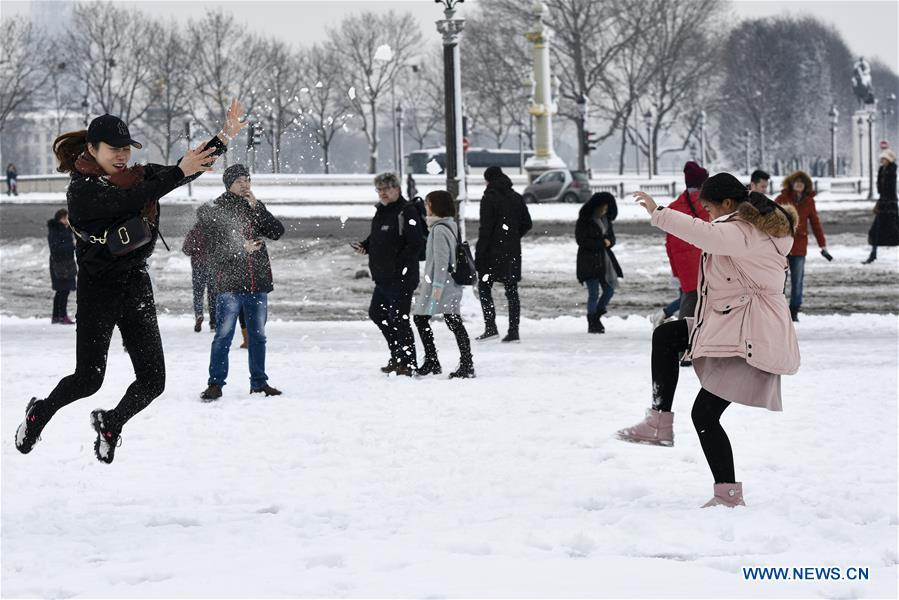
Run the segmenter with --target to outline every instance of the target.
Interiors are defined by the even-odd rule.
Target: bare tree
[[[176,23],[169,23],[165,28],[161,39],[155,44],[151,53],[152,77],[147,83],[149,95],[155,99],[153,106],[149,109],[143,121],[146,126],[141,128],[143,134],[161,153],[166,164],[171,162],[172,150],[181,138],[183,131],[183,124],[190,113],[190,102],[193,91],[190,80],[190,65],[184,58],[189,55],[187,39]]]
[[[298,107],[299,117],[309,129],[313,138],[322,151],[322,165],[325,173],[330,173],[330,147],[337,132],[346,128],[346,123],[352,116],[352,102],[337,78],[340,67],[333,54],[323,46],[315,45],[302,55],[299,71],[302,75],[302,84],[298,96]]]
[[[289,129],[297,127],[299,95],[303,84],[302,66],[299,56],[284,43],[279,41],[264,42],[266,68],[263,72],[256,92],[260,97],[256,111],[261,115],[267,115],[266,120],[270,127],[268,137],[272,147],[272,169],[274,173],[281,173],[281,145],[283,136]]]
[[[45,50],[46,39],[43,33],[32,26],[28,19],[21,17],[4,18],[0,23],[4,36],[3,43],[0,47],[0,131],[2,131],[9,117],[25,104],[33,100],[35,93],[42,88],[49,76],[49,72],[40,58]]]
[[[442,132],[444,123],[444,90],[442,45],[437,45],[424,56],[421,63],[411,66],[401,84],[403,91],[401,102],[406,110],[405,115],[406,132],[417,144],[419,149],[423,148],[427,139],[438,132]]]
[[[47,40],[48,47],[42,61],[42,67],[48,75],[45,84],[46,100],[42,103],[52,111],[55,125],[56,135],[60,135],[64,125],[78,109],[77,79],[73,71],[72,65],[63,49],[64,47],[59,38]]]
[[[717,0],[655,0],[649,9],[656,17],[646,33],[647,43],[642,45],[645,60],[653,66],[646,81],[645,91],[642,95],[645,100],[636,104],[647,111],[650,117],[648,126],[639,112],[640,126],[631,127],[631,136],[650,159],[657,174],[659,157],[670,152],[678,152],[687,148],[695,131],[699,112],[714,100],[708,92],[713,86],[719,53],[720,41],[713,32],[723,29],[724,4]],[[659,148],[662,137],[669,139],[678,132],[682,134],[678,146]]]
[[[391,11],[385,14],[378,14],[367,12],[345,18],[336,29],[330,30],[329,51],[338,56],[343,67],[341,82],[353,101],[354,113],[362,120],[362,128],[369,145],[369,173],[376,173],[379,141],[378,126],[379,102],[383,94],[394,88],[400,70],[408,65],[420,46],[422,37],[419,26],[410,13],[399,15]]]
[[[68,33],[67,42],[71,59],[79,79],[86,87],[87,109],[94,108],[105,113],[115,114],[127,122],[140,120],[156,98],[149,94],[145,84],[152,74],[151,57],[153,49],[162,36],[161,26],[136,10],[123,9],[113,4],[107,4],[99,11],[94,3],[76,3],[72,11],[73,24]]]
[[[192,41],[191,68],[190,72],[194,91],[191,112],[195,120],[201,124],[207,132],[214,133],[224,119],[232,97],[239,97],[251,115],[264,96],[259,76],[268,68],[267,61],[268,55],[261,41],[248,33],[244,27],[231,15],[219,10],[209,10],[200,21],[191,21],[188,26],[188,36]],[[225,161],[226,166],[229,158],[226,152]]]

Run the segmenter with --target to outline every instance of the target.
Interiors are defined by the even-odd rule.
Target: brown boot
[[[743,497],[742,482],[734,483],[718,483],[714,484],[713,493],[713,498],[703,505],[703,508],[717,506],[726,506],[732,508],[739,506],[746,506]]]
[[[245,328],[241,328],[242,335],[243,341],[241,345],[240,346],[241,349],[247,349],[248,347],[248,336],[247,329]]]

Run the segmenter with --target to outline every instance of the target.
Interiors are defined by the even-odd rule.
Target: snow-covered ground
[[[2,480],[2,593],[4,597],[759,597],[895,598],[897,594],[897,319],[895,315],[805,316],[798,327],[804,363],[798,375],[784,379],[784,413],[734,406],[722,418],[735,449],[738,480],[743,480],[748,507],[698,509],[711,493],[711,479],[688,416],[698,385],[693,373],[684,369],[675,406],[675,448],[627,445],[612,438],[615,429],[637,421],[648,402],[650,324],[642,317],[608,319],[606,336],[586,335],[581,318],[525,320],[520,345],[476,344],[476,381],[400,380],[379,374],[387,352],[375,327],[366,321],[269,323],[268,368],[272,384],[286,391],[280,398],[249,398],[245,355],[234,346],[231,377],[222,402],[205,406],[197,398],[205,383],[210,336],[191,332],[189,317],[162,317],[168,374],[167,392],[128,425],[114,465],[94,460],[88,414],[92,408],[113,406],[130,381],[130,364],[116,336],[102,391],[59,412],[30,456],[16,453],[12,436],[29,396],[46,394],[74,365],[74,329],[11,316],[0,317]],[[742,566],[869,568],[867,580],[744,582]],[[457,355],[445,326],[435,326],[444,367],[454,367]],[[465,297],[470,332],[478,332],[473,301]]]

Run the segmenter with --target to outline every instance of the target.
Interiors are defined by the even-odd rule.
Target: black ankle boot
[[[436,358],[426,357],[425,361],[422,364],[417,370],[417,374],[421,376],[432,375],[438,375],[442,373],[442,368],[439,362]]]
[[[458,369],[449,375],[449,379],[460,378],[475,378],[476,376],[473,365],[473,360],[469,357],[467,358],[463,358]]]
[[[481,341],[489,339],[498,336],[498,330],[495,324],[490,324],[488,323],[485,328],[485,332],[474,339]]]

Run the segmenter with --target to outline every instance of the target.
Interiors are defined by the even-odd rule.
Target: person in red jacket
[[[828,260],[833,260],[826,247],[826,239],[816,210],[814,190],[810,176],[802,171],[796,171],[784,179],[781,192],[776,199],[777,204],[794,206],[799,217],[794,238],[794,243],[788,258],[791,285],[790,302],[790,309],[792,320],[798,322],[798,314],[803,300],[803,291],[804,269],[808,243],[808,224],[810,220],[812,229],[823,256]]]
[[[678,279],[680,291],[678,314],[678,319],[692,317],[696,306],[699,265],[701,250],[671,234],[666,234],[666,250],[674,277]],[[709,214],[699,201],[699,190],[708,177],[708,172],[694,161],[688,161],[684,167],[684,176],[686,189],[668,208],[709,222]],[[658,313],[653,315],[654,324],[658,327],[669,315],[660,308],[661,320]]]

